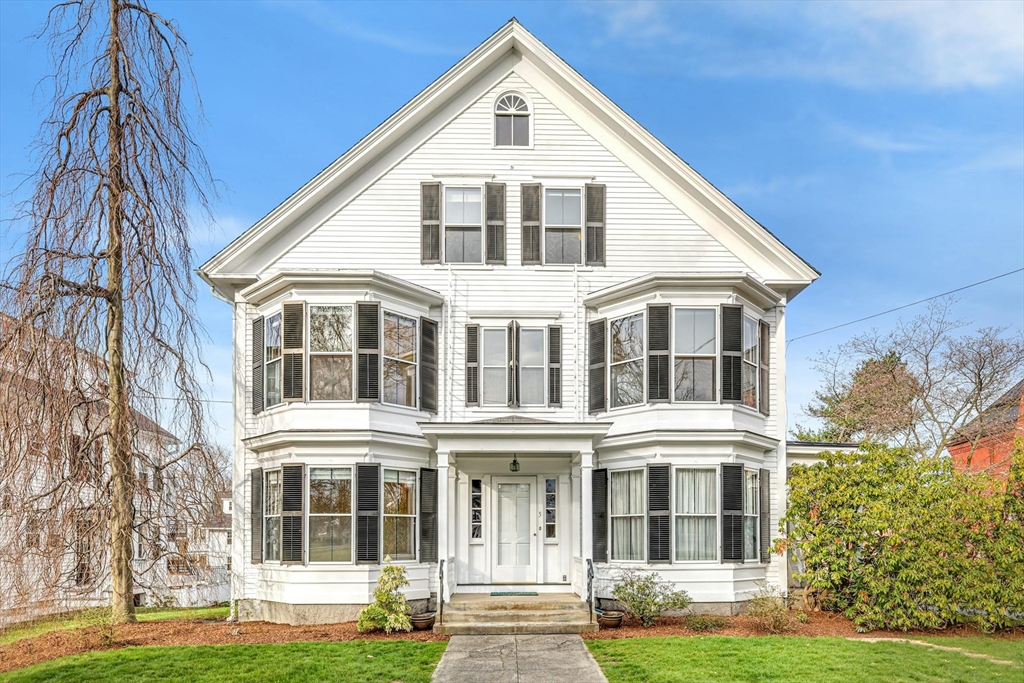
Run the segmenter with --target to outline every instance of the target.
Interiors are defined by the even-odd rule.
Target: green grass
[[[318,681],[346,683],[427,683],[445,648],[444,642],[421,643],[410,641],[354,641],[337,643],[302,643],[261,645],[134,647],[72,656],[32,666],[0,676],[5,683],[67,683],[85,681],[137,683],[178,681],[215,682],[237,681],[288,682]]]
[[[56,630],[66,630],[101,625],[108,622],[110,611],[105,608],[85,610],[69,614],[57,615],[0,631],[0,645],[6,645],[22,639],[41,635]],[[137,608],[137,620],[141,622],[150,621],[160,621],[170,619],[225,619],[229,613],[229,607],[187,608]]]
[[[988,655],[996,659],[1015,662],[1024,667],[1024,640],[1011,640],[995,637],[977,636],[961,637],[957,636],[941,637],[925,637],[909,636],[910,639],[923,641],[949,647],[956,647],[971,652]]]
[[[610,683],[683,683],[711,681],[731,682],[816,683],[984,683],[992,681],[1020,682],[1020,668],[912,644],[887,642],[869,643],[837,638],[767,637],[739,638],[710,636],[686,638],[673,637],[586,641]]]

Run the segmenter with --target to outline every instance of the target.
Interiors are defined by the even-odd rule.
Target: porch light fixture
[[[510,472],[518,472],[520,469],[520,464],[519,464],[515,454],[513,454],[513,459],[509,466]]]

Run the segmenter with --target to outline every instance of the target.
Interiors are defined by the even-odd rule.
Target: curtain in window
[[[644,474],[643,469],[611,473],[612,556],[612,560],[644,560],[644,515],[643,500]]]
[[[717,479],[715,470],[680,469],[676,471],[676,561],[717,560]]]

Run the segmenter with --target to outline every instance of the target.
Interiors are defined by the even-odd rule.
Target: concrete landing
[[[578,635],[492,635],[472,636],[456,635],[451,638],[432,679],[433,683],[569,683],[608,683],[606,678]]]
[[[441,622],[435,625],[434,631],[448,635],[508,635],[537,634],[576,634],[598,630],[596,619],[592,621],[586,604],[573,594],[560,593],[534,596],[492,596],[485,594],[457,594],[445,605]]]

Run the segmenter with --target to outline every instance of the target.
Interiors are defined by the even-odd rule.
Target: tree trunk
[[[125,219],[122,201],[124,182],[121,156],[124,134],[119,101],[122,89],[120,70],[119,0],[110,0],[110,20],[109,61],[110,65],[108,137],[109,145],[107,279],[106,363],[108,376],[109,447],[111,468],[110,530],[111,534],[110,567],[112,588],[111,617],[113,623],[135,621],[134,597],[132,568],[133,550],[132,536],[133,524],[133,457],[130,440],[128,416],[129,408],[123,361],[124,326],[123,233]]]

